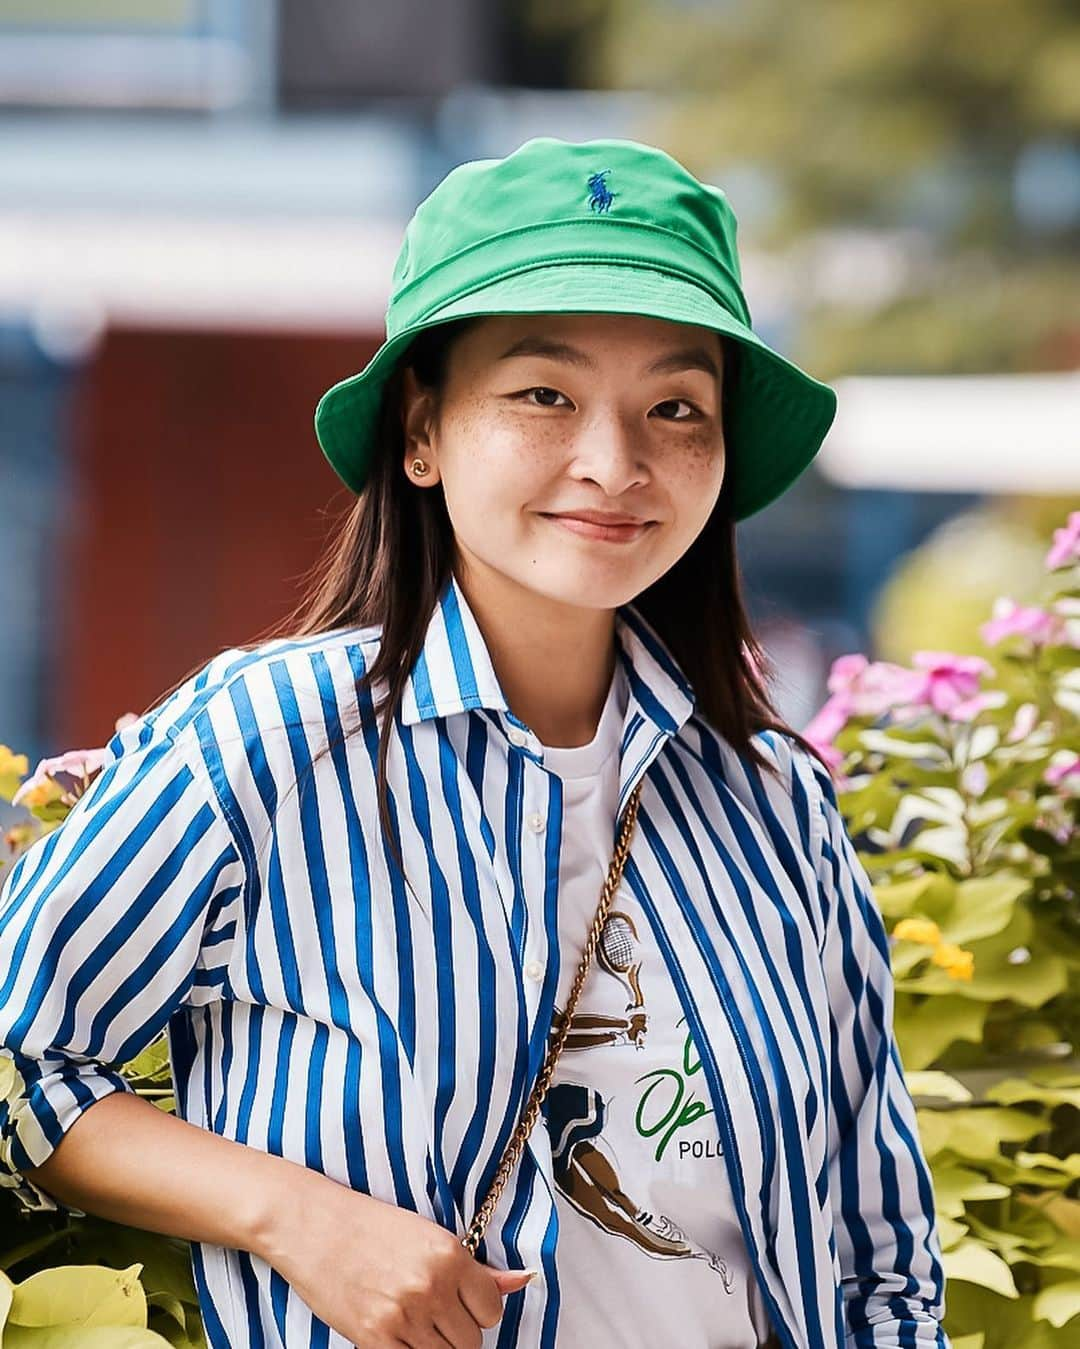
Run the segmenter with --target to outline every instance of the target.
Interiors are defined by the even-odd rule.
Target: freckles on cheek
[[[454,419],[451,434],[458,454],[474,463],[493,465],[520,451],[521,438],[513,418],[481,397],[467,399]]]
[[[723,452],[713,437],[703,435],[687,438],[682,454],[676,462],[673,472],[680,482],[699,488],[720,477],[725,468]]]

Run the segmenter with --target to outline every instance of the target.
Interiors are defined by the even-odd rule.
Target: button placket
[[[540,836],[545,832],[547,825],[547,818],[544,812],[534,810],[525,815],[524,822],[527,829],[535,835]],[[537,984],[542,983],[546,970],[544,963],[538,959],[530,958],[524,963],[523,972],[527,978]]]

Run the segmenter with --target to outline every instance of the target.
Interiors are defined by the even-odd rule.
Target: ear
[[[403,464],[408,479],[421,485],[412,472],[410,466],[413,459],[420,457],[428,463],[430,470],[421,483],[426,487],[438,480],[437,455],[433,433],[434,415],[434,396],[430,389],[420,383],[412,367],[405,367],[402,371],[401,396],[400,404],[404,446]]]

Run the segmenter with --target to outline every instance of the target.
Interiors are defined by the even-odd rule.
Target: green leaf
[[[936,1098],[953,1102],[964,1102],[973,1100],[971,1092],[957,1079],[942,1071],[913,1071],[904,1073],[909,1090],[913,1097],[924,1098]]]
[[[82,1262],[121,1267],[139,1261],[142,1266],[140,1280],[149,1295],[165,1293],[189,1305],[198,1305],[191,1264],[191,1249],[189,1243],[179,1238],[151,1232],[91,1216],[82,1221],[73,1243],[75,1257]]]
[[[1028,1080],[1016,1078],[1010,1078],[996,1084],[985,1093],[987,1099],[1006,1105],[1012,1105],[1022,1101],[1037,1101],[1051,1107],[1069,1103],[1080,1110],[1080,1088],[1042,1086]],[[1076,1160],[1080,1168],[1080,1154]]]
[[[2,1349],[169,1349],[169,1341],[147,1328],[107,1325],[90,1328],[77,1325],[39,1327],[24,1327],[15,1325],[5,1328]]]
[[[962,794],[954,788],[926,787],[919,792],[910,793],[902,799],[911,816],[948,825],[958,825],[962,823],[965,803]]]
[[[1021,1152],[1014,1158],[999,1157],[986,1164],[997,1179],[1015,1192],[1020,1187],[1038,1186],[1044,1193],[1039,1200],[1046,1205],[1045,1192],[1056,1190],[1063,1191],[1073,1183],[1073,1177],[1058,1166],[1046,1166],[1019,1159],[1047,1155]],[[1020,1199],[1020,1194],[1014,1193],[1013,1198]]]
[[[15,1285],[6,1274],[0,1271],[0,1345],[2,1345],[5,1325],[7,1321],[13,1299]]]
[[[969,1231],[966,1225],[950,1217],[940,1210],[936,1215],[936,1222],[940,1244],[943,1251],[952,1249],[969,1236]]]
[[[11,1326],[121,1326],[146,1327],[147,1309],[145,1293],[139,1279],[140,1263],[121,1270],[92,1265],[73,1265],[39,1271],[16,1286],[8,1321]]]
[[[967,755],[969,761],[975,761],[984,758],[996,749],[1001,739],[1001,728],[989,722],[983,722],[973,727]]]
[[[964,1216],[973,1235],[994,1249],[1011,1264],[1027,1258],[1026,1248],[1030,1243],[1029,1236],[1020,1231],[997,1228],[981,1220],[972,1213],[968,1213]]]
[[[948,877],[936,872],[927,872],[912,878],[874,885],[874,896],[884,917],[891,919],[899,919],[917,914],[940,921],[942,916],[952,908],[955,896],[956,883]]]
[[[1080,1239],[1070,1238],[1061,1238],[1042,1249],[1031,1253],[1026,1257],[1029,1262],[1044,1267],[1063,1268],[1080,1274]]]
[[[948,1047],[956,1041],[982,1043],[984,1026],[989,1009],[988,1005],[951,992],[947,994],[932,997],[917,1005],[907,995],[897,994],[894,1016],[894,1030],[905,1069],[920,1070],[937,1061]]]
[[[1034,1301],[1035,1312],[1042,1319],[1049,1320],[1055,1327],[1061,1327],[1073,1318],[1080,1314],[1080,1278],[1069,1278],[1043,1288],[1035,1294]]]
[[[925,759],[938,763],[949,763],[949,754],[946,748],[940,744],[925,738],[925,732],[920,732],[918,739],[908,739],[906,733],[900,731],[886,732],[866,728],[860,734],[859,738],[864,748],[873,752],[904,759]]]
[[[943,939],[964,946],[1004,930],[1012,919],[1018,902],[1032,891],[1032,881],[1026,877],[1008,873],[999,873],[995,875],[964,880],[955,886],[955,902],[947,919],[941,923]]]
[[[948,1252],[943,1252],[943,1261],[948,1280],[958,1279],[979,1285],[1007,1297],[1014,1298],[1019,1297],[1010,1267],[997,1255],[975,1239],[967,1239]]]
[[[891,954],[891,964],[895,980],[900,980],[909,977],[913,970],[929,957],[933,949],[931,944],[914,942],[906,938],[893,947]]]
[[[171,1071],[167,1038],[163,1033],[132,1060],[121,1066],[125,1077],[140,1079],[144,1078],[155,1080],[170,1077]]]
[[[181,1300],[166,1292],[159,1292],[148,1295],[148,1302],[149,1306],[158,1308],[175,1323],[182,1332],[186,1330],[186,1313],[184,1305]]]
[[[1037,955],[1022,965],[1003,964],[996,968],[980,967],[979,956],[976,950],[973,978],[963,982],[967,996],[977,999],[995,1001],[1008,998],[1027,1007],[1038,1008],[1064,991],[1068,985],[1068,964],[1056,956],[1047,954]],[[956,986],[956,981],[935,967],[928,971],[920,991],[935,992]]]
[[[960,870],[968,869],[969,843],[967,830],[963,826],[937,825],[922,830],[910,840],[910,845],[931,858],[951,863]]]
[[[956,1219],[964,1213],[965,1205],[970,1202],[1007,1198],[1011,1192],[1009,1187],[990,1180],[982,1173],[966,1166],[942,1162],[935,1168],[933,1177],[936,1207],[940,1213]]]
[[[1050,1153],[1019,1150],[1012,1159],[1018,1167],[1033,1168],[1039,1167],[1064,1176],[1070,1180],[1080,1178],[1080,1153],[1072,1153],[1066,1157],[1058,1157]]]
[[[945,1110],[917,1109],[920,1137],[928,1157],[947,1150],[968,1161],[992,1160],[999,1155],[1001,1143],[1024,1142],[1045,1129],[1045,1122],[1040,1118],[1019,1110],[1002,1107],[976,1107]]]

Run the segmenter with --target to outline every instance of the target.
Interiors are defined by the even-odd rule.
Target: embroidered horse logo
[[[590,192],[589,205],[594,212],[603,213],[609,210],[617,194],[610,192],[605,179],[612,169],[606,169],[590,175],[587,182]]]

